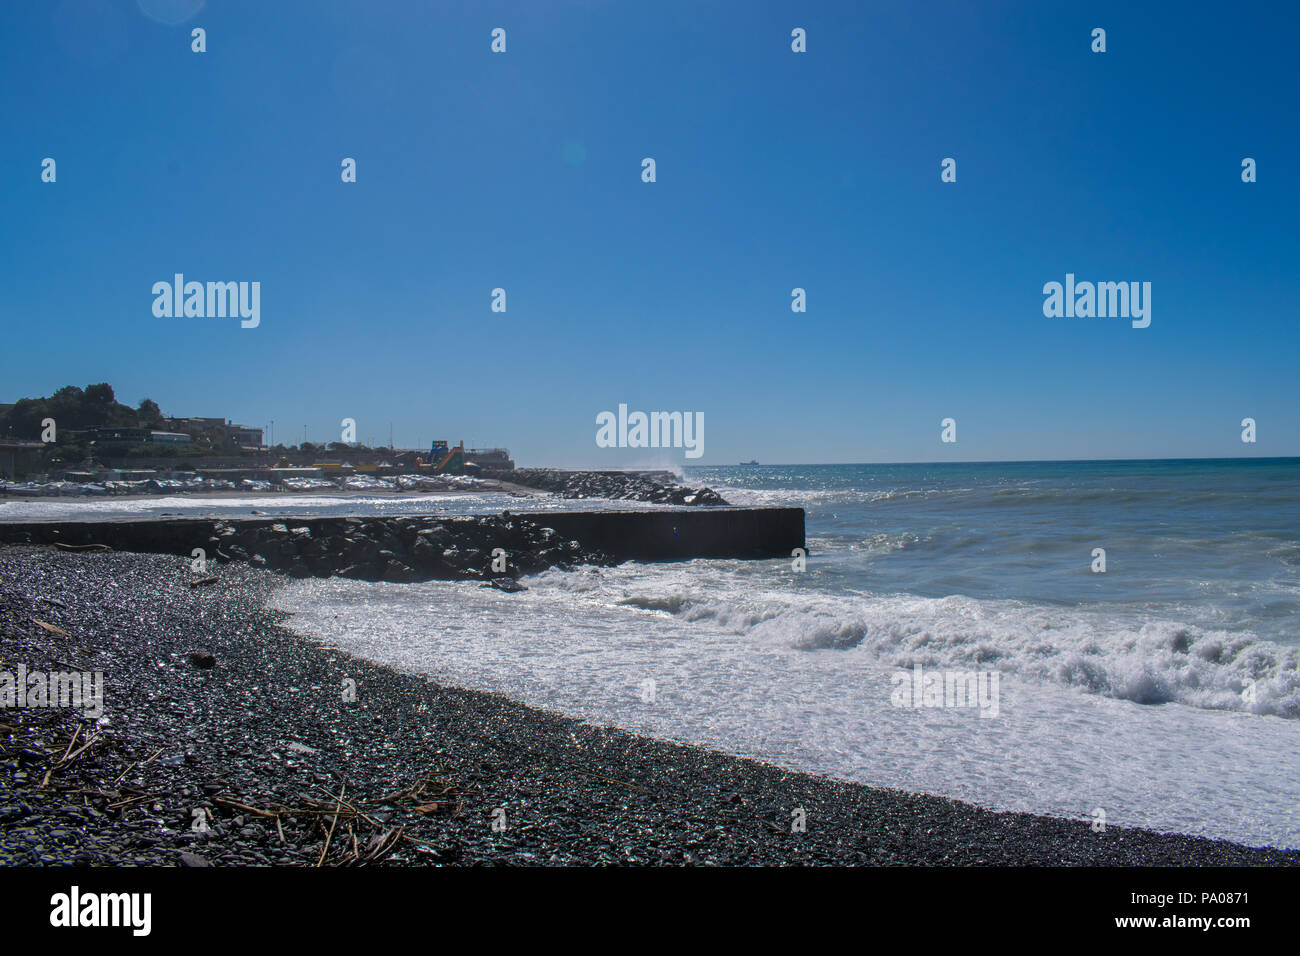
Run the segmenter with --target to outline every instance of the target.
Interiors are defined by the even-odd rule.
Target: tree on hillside
[[[85,397],[81,388],[74,386],[64,386],[46,400],[35,400],[44,404],[44,415],[54,418],[59,429],[78,429],[88,427],[90,423],[85,420]]]
[[[2,431],[8,436],[21,439],[34,440],[39,439],[42,428],[41,421],[49,415],[46,400],[24,398],[18,400],[5,416]]]
[[[163,416],[160,408],[152,399],[145,398],[140,402],[137,412],[137,419],[141,427],[148,427],[154,429],[160,429],[163,424]]]
[[[39,439],[43,428],[42,420],[53,418],[60,438],[67,430],[79,430],[99,426],[129,427],[152,424],[140,421],[140,413],[130,407],[117,402],[112,387],[106,383],[87,386],[85,390],[75,386],[64,386],[47,398],[23,398],[18,400],[8,412],[0,415],[0,435],[31,440]]]
[[[107,382],[94,385],[90,385],[85,389],[83,405],[84,414],[91,420],[88,424],[95,425],[124,426],[129,427],[138,425],[137,413],[133,409],[116,401],[113,388]]]
[[[88,385],[83,394],[83,406],[87,413],[99,413],[104,416],[110,414],[112,407],[116,402],[114,391],[107,382],[94,385]]]

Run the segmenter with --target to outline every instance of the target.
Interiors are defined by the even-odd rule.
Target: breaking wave
[[[991,669],[1140,704],[1177,703],[1201,708],[1300,718],[1300,649],[1259,639],[1251,633],[1213,630],[1176,621],[964,597],[927,598],[910,595],[839,595],[754,592],[715,580],[690,587],[679,580],[653,594],[619,586],[617,568],[602,589],[589,578],[580,586],[590,597],[623,607],[659,613],[751,638],[756,642],[812,650],[847,651],[884,666]],[[570,591],[584,576],[542,575],[549,584]]]

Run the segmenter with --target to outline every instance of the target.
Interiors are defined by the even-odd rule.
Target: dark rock
[[[350,541],[345,556],[350,563],[363,565],[373,563],[379,556],[380,549],[377,543],[369,538],[363,537],[356,537]]]
[[[189,652],[189,660],[192,665],[201,669],[209,669],[215,667],[217,662],[215,657],[212,653],[202,650],[197,650]]]
[[[410,551],[410,558],[413,565],[422,568],[432,568],[438,563],[442,553],[431,544],[427,538],[419,537],[414,542]]]
[[[388,559],[384,565],[381,575],[383,581],[395,583],[408,583],[416,579],[411,568],[394,559]]]

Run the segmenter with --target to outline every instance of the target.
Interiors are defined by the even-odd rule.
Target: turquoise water
[[[736,502],[803,505],[807,510],[813,580],[825,590],[1018,600],[1038,605],[1101,609],[1182,621],[1205,628],[1247,634],[1285,644],[1300,644],[1300,459],[1241,459],[1229,460],[867,465],[745,466],[688,469],[689,480],[708,483]],[[1094,548],[1105,549],[1106,572],[1092,571]]]

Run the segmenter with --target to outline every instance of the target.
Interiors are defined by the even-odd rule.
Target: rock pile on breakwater
[[[680,505],[728,505],[727,501],[715,491],[707,487],[694,488],[659,482],[646,473],[624,472],[569,471],[531,468],[513,470],[507,477],[513,483],[559,494],[566,498],[600,498]]]
[[[499,516],[446,519],[423,517],[321,519],[250,524],[216,521],[208,540],[217,561],[244,561],[300,578],[339,576],[364,580],[402,583],[435,579],[501,581],[555,567],[613,563],[608,556],[563,538],[553,530],[506,512]]]

